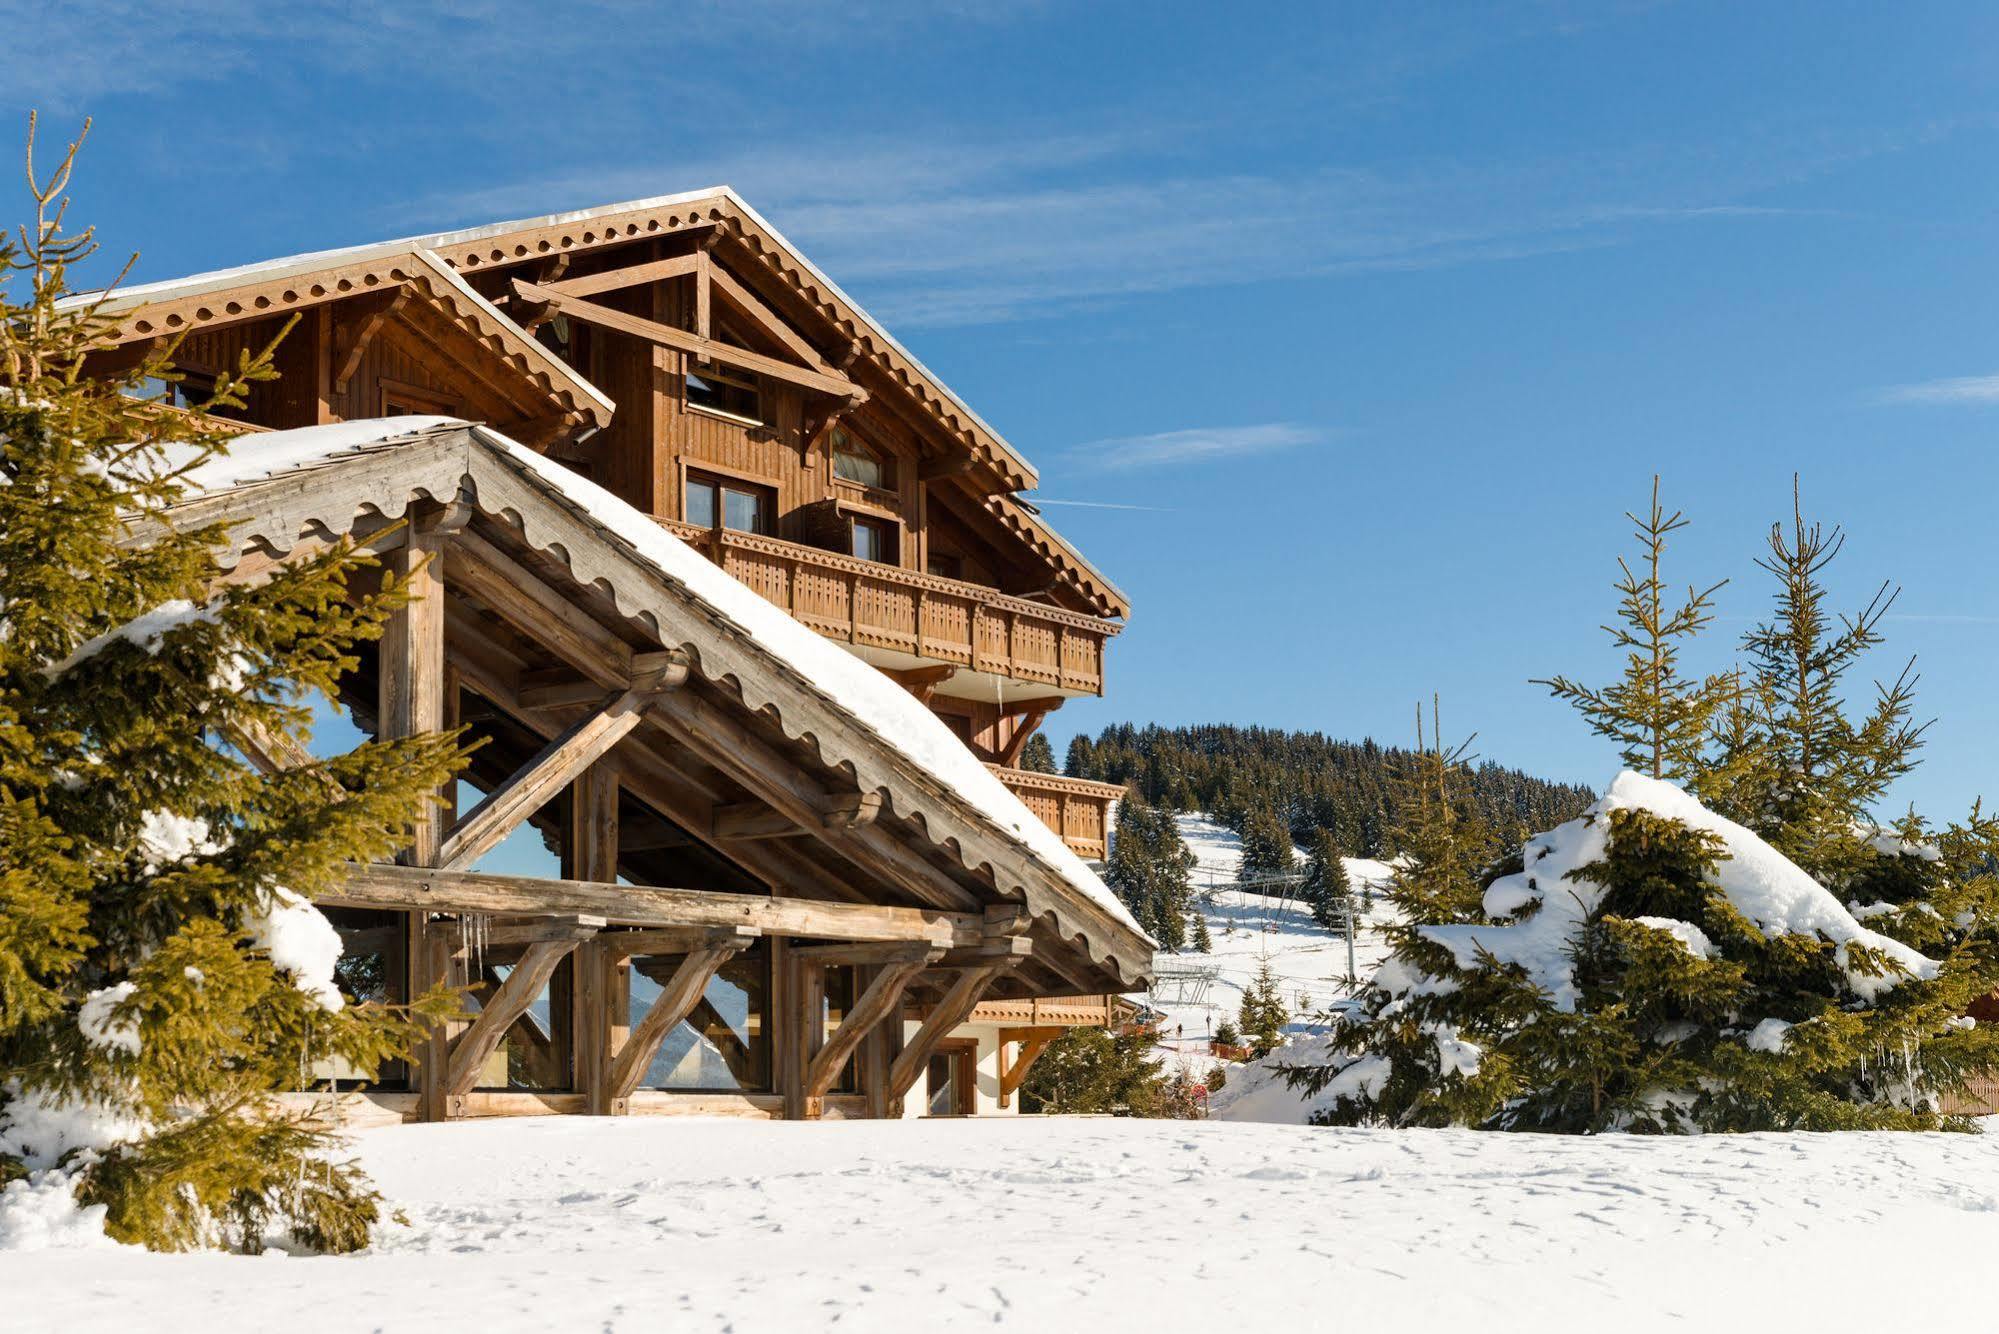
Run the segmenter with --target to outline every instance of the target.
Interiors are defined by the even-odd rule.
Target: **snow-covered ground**
[[[365,1133],[360,1146],[382,1189],[410,1218],[370,1253],[333,1259],[160,1256],[127,1250],[0,1254],[0,1327],[12,1331],[151,1331],[548,1330],[921,1331],[998,1325],[1036,1330],[1320,1329],[1973,1329],[1989,1327],[1988,1259],[1999,1246],[1999,1141],[1985,1136],[1851,1134],[1656,1139],[1333,1130],[1214,1123],[1044,1119],[821,1123],[566,1118],[401,1127]]]
[[[1318,1012],[1345,991],[1349,960],[1345,936],[1318,926],[1303,902],[1225,888],[1236,880],[1241,858],[1240,839],[1234,832],[1201,814],[1177,816],[1183,840],[1197,858],[1193,878],[1198,904],[1208,924],[1213,950],[1204,954],[1189,950],[1157,956],[1157,964],[1166,974],[1147,1001],[1164,1015],[1162,1043],[1168,1062],[1183,1061],[1191,1068],[1203,1069],[1213,1026],[1222,1019],[1236,1020],[1244,993],[1267,958],[1277,978],[1286,1005],[1294,1014],[1293,1032],[1303,1032],[1308,1026],[1302,1011]],[[1375,894],[1372,915],[1356,923],[1353,960],[1358,977],[1367,979],[1388,951],[1378,929],[1388,916],[1385,901]],[[1380,861],[1347,858],[1350,885],[1358,896],[1369,886],[1385,885],[1390,868]],[[1195,998],[1199,982],[1176,982],[1175,977],[1213,968],[1204,996]],[[1299,867],[1302,872],[1307,854],[1299,849]]]

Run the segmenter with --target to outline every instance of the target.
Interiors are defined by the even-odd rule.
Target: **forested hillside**
[[[1347,854],[1372,858],[1390,855],[1385,839],[1392,824],[1396,769],[1414,758],[1410,752],[1374,743],[1333,740],[1322,734],[1223,724],[1167,728],[1118,723],[1093,738],[1082,734],[1071,741],[1064,770],[1072,776],[1133,784],[1150,803],[1175,811],[1204,810],[1229,827],[1240,828],[1251,811],[1274,808],[1302,844],[1324,827]],[[1471,796],[1502,844],[1527,831],[1550,828],[1577,815],[1593,798],[1582,786],[1549,781],[1486,761],[1467,770]]]

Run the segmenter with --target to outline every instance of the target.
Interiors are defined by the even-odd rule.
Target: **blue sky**
[[[1992,530],[1999,335],[1992,313],[1999,245],[1999,9],[1974,3],[1299,5],[880,3],[297,5],[0,3],[0,111],[42,107],[50,130],[98,117],[74,206],[150,278],[294,251],[725,182],[736,186],[1041,466],[1049,515],[1131,593],[1138,610],[1111,658],[1112,695],[1055,714],[1054,739],[1116,720],[1254,722],[1405,741],[1415,700],[1442,692],[1447,732],[1478,731],[1481,754],[1564,778],[1604,782],[1614,758],[1528,678],[1616,670],[1601,635],[1616,553],[1654,472],[1695,523],[1672,557],[1682,581],[1732,579],[1699,665],[1722,665],[1769,595],[1751,563],[1800,472],[1808,509],[1851,533],[1833,582],[1849,604],[1889,577],[1905,587],[1879,673],[1917,653],[1933,730],[1926,766],[1897,795],[1942,810],[1993,791],[1999,596]]]

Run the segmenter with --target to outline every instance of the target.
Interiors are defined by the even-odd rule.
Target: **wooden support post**
[[[900,1023],[902,997],[907,987],[942,951],[922,946],[901,947],[901,958],[882,962],[837,1029],[812,1056],[805,1073],[803,1094],[805,1115],[812,1120],[822,1115],[824,1098],[846,1064],[875,1026],[892,1018]]]
[[[892,1064],[888,1085],[888,1115],[898,1117],[906,1097],[926,1068],[929,1057],[941,1041],[970,1014],[1004,965],[989,964],[964,970]]]
[[[621,985],[626,976],[622,962],[594,939],[579,946],[573,962],[573,1025],[577,1088],[585,1094],[590,1112],[603,1115],[610,1103],[609,1080],[611,1061],[617,1048],[613,1033],[629,1019]],[[614,885],[619,847],[619,783],[614,770],[601,762],[584,769],[571,786],[572,807],[565,850],[565,875],[572,879]]]
[[[609,1073],[607,1114],[621,1114],[666,1037],[695,1007],[715,973],[730,958],[753,943],[758,933],[746,928],[726,928],[714,930],[703,945],[688,952],[644,1018],[636,1025],[615,1055]]]
[[[444,723],[444,595],[440,552],[450,529],[446,515],[434,512],[412,516],[408,541],[382,555],[385,570],[407,589],[407,603],[389,615],[379,646],[378,727],[383,739],[410,737],[440,730]],[[462,980],[453,966],[447,939],[430,926],[428,912],[412,912],[406,937],[408,994],[413,1000],[439,985],[452,985]],[[421,1120],[442,1120],[447,1114],[446,1075],[451,1032],[444,1025],[432,1029],[418,1046],[411,1074]],[[405,864],[421,868],[436,865],[446,814],[442,803],[426,806],[412,817],[412,843],[400,857]]]

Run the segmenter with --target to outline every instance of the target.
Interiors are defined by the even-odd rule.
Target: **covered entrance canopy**
[[[944,1037],[984,999],[1071,996],[1142,988],[1152,945],[1096,876],[904,689],[785,615],[629,505],[493,430],[452,420],[404,418],[254,435],[195,475],[202,493],[179,508],[175,523],[228,523],[230,579],[253,579],[272,565],[351,535],[410,581],[414,596],[357,678],[356,711],[388,736],[467,722],[488,739],[476,758],[484,799],[422,826],[402,866],[359,867],[329,904],[406,914],[407,985],[477,981],[478,946],[508,951],[470,1025],[434,1036],[399,1108],[430,1117],[515,1110],[667,1110],[641,1084],[661,1040],[700,1006],[708,983],[744,951],[762,951],[770,978],[760,1013],[771,1056],[768,1086],[742,1101],[764,1114],[813,1115],[828,1107],[893,1115]],[[486,1091],[501,1038],[526,1016],[571,1031],[570,1086],[524,1100]],[[532,821],[562,847],[562,876],[490,875],[470,868],[509,834]],[[632,1009],[634,957],[674,961],[642,972],[649,1010]],[[904,1006],[924,1008],[923,1026],[904,1043]],[[264,752],[252,757],[275,766],[297,757]]]

